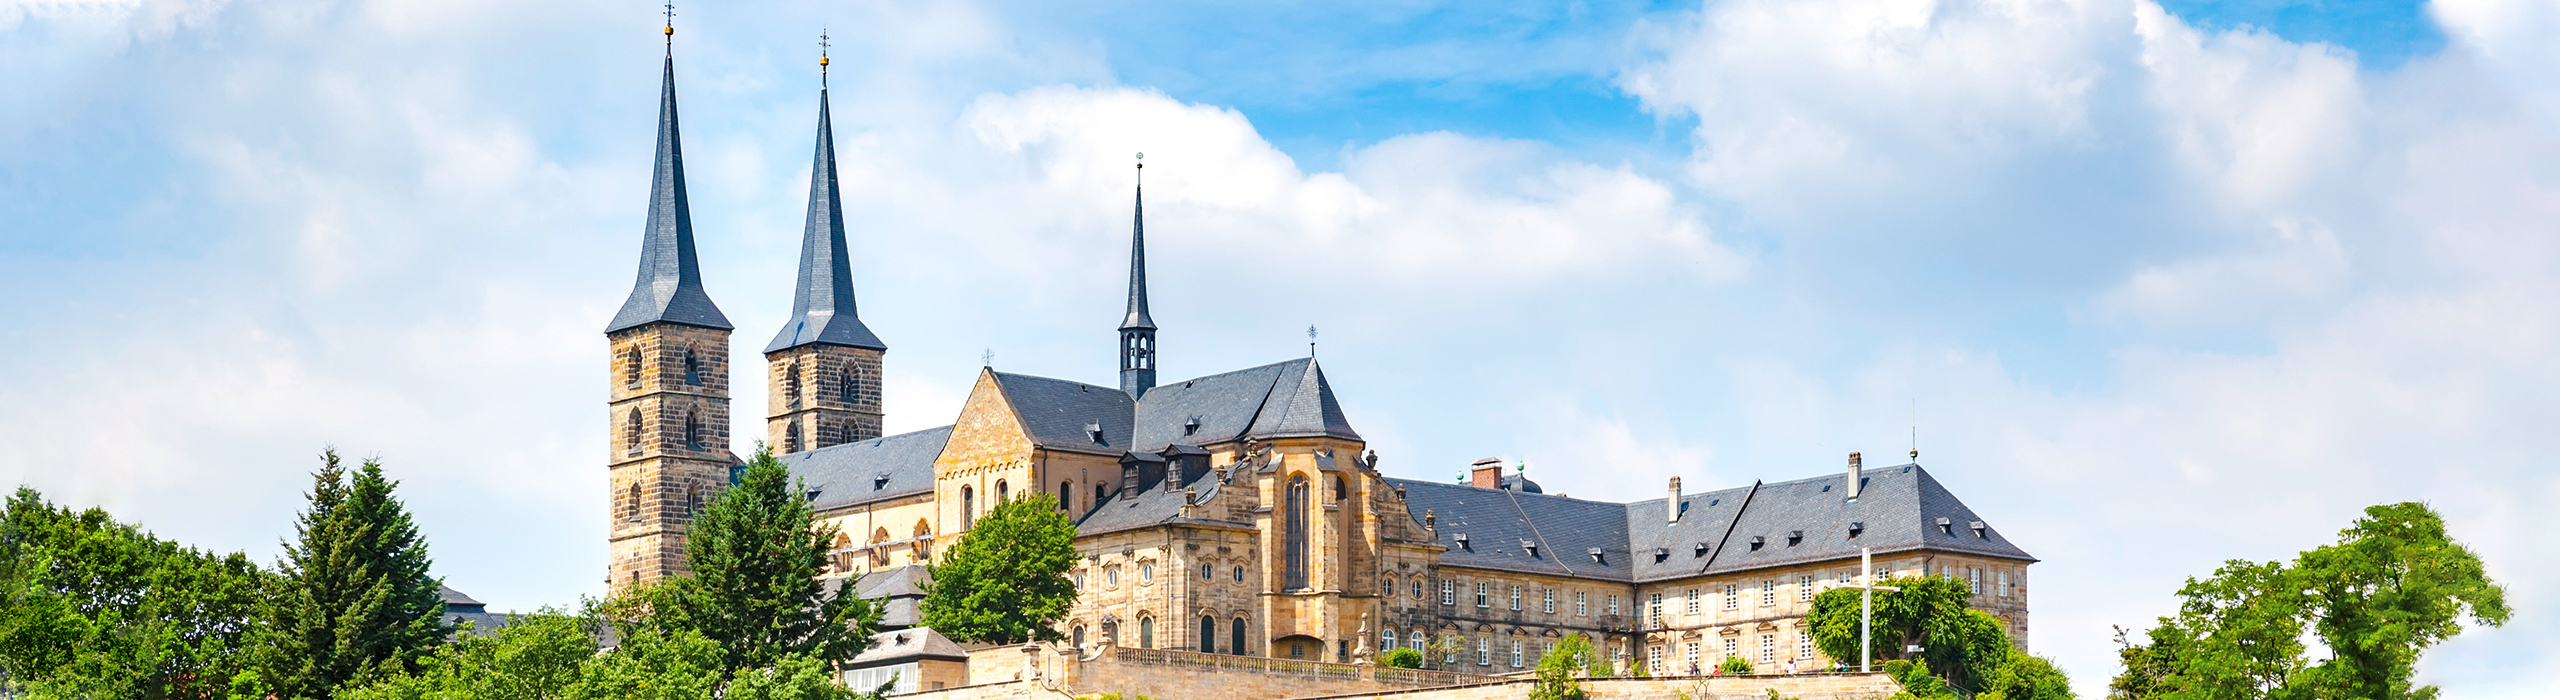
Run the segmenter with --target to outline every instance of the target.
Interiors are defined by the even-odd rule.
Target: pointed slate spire
[[[733,328],[703,289],[695,248],[683,173],[671,54],[665,61],[661,110],[650,208],[635,288],[606,330],[611,333],[648,324],[666,322],[724,330]]]
[[[763,351],[769,354],[806,345],[821,343],[886,351],[885,345],[859,320],[850,271],[832,139],[827,92],[822,88],[817,140],[801,258],[792,314],[782,329]]]
[[[1120,328],[1121,383],[1124,392],[1133,398],[1139,398],[1156,384],[1156,327],[1149,314],[1146,291],[1143,233],[1143,189],[1141,181],[1137,191],[1134,209],[1128,311]],[[1138,172],[1142,175],[1143,163],[1139,163]]]

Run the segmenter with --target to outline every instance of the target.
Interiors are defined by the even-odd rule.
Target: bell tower
[[[665,61],[652,190],[637,279],[628,299],[605,330],[610,347],[609,438],[610,560],[607,583],[610,592],[685,571],[685,533],[696,510],[726,485],[730,466],[740,461],[729,449],[729,336],[733,327],[703,290],[684,182],[671,51]]]
[[[811,186],[792,314],[764,351],[768,375],[767,444],[777,453],[788,453],[877,438],[882,435],[882,365],[886,347],[859,319],[849,263],[847,239],[841,208],[824,75],[827,58],[821,56],[822,84]]]
[[[1142,180],[1143,162],[1136,166],[1141,179],[1136,192],[1133,208],[1133,226],[1128,309],[1119,332],[1120,375],[1122,388],[1132,399],[1140,398],[1156,385],[1156,327],[1151,318],[1148,307],[1143,236],[1143,193]]]

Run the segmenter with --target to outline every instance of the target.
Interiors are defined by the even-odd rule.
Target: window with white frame
[[[1620,614],[1619,595],[1611,594],[1606,597],[1605,615],[1615,616]]]
[[[1490,588],[1490,584],[1486,582],[1477,582],[1474,589],[1475,597],[1475,606],[1481,608],[1490,608],[1490,599],[1489,594]]]
[[[1480,637],[1477,641],[1476,649],[1477,665],[1484,666],[1491,665],[1490,639],[1485,637]]]
[[[1998,593],[2000,597],[2010,597],[2012,590],[2008,570],[2004,569],[1998,572]]]
[[[1588,597],[1586,591],[1576,591],[1574,595],[1574,605],[1575,615],[1579,617],[1588,617]]]
[[[1546,614],[1554,614],[1556,611],[1556,598],[1555,591],[1551,588],[1542,588],[1542,612]]]
[[[1399,638],[1397,632],[1391,627],[1382,628],[1380,645],[1382,651],[1393,651],[1397,649],[1399,644]]]
[[[1422,630],[1418,628],[1410,632],[1409,641],[1409,647],[1419,652],[1427,650],[1427,640],[1426,633]]]
[[[1658,675],[1662,673],[1663,654],[1664,652],[1663,647],[1659,645],[1649,647],[1649,655],[1648,668],[1651,673]]]
[[[1701,589],[1691,588],[1685,591],[1685,605],[1684,614],[1691,615],[1698,615],[1701,611]]]
[[[1775,634],[1765,634],[1760,636],[1760,651],[1758,663],[1764,667],[1775,663]]]
[[[1837,583],[1844,585],[1853,583],[1854,571],[1844,569],[1838,572]]]
[[[1693,674],[1700,669],[1701,655],[1701,645],[1697,642],[1690,642],[1685,645],[1685,659],[1686,668]]]
[[[1723,653],[1722,658],[1735,658],[1738,654],[1738,639],[1734,637],[1727,637],[1723,639]]]
[[[1446,606],[1455,605],[1455,585],[1453,581],[1443,579],[1440,583],[1440,604]]]
[[[1801,575],[1798,580],[1798,598],[1799,602],[1810,601],[1814,598],[1816,577],[1809,575]]]
[[[1739,601],[1738,592],[1739,588],[1737,584],[1724,584],[1723,592],[1724,596],[1724,609],[1728,611],[1738,610]]]
[[[1814,647],[1814,640],[1811,634],[1799,633],[1796,657],[1799,661],[1809,664],[1815,658]]]
[[[1657,627],[1663,625],[1663,607],[1662,594],[1658,592],[1648,595],[1648,619],[1651,624]]]
[[[1776,589],[1777,585],[1775,579],[1766,579],[1762,582],[1760,606],[1765,607],[1774,606],[1776,599]]]
[[[1513,668],[1520,668],[1524,666],[1525,659],[1524,654],[1524,643],[1519,640],[1513,640],[1510,645],[1510,666]]]
[[[1981,570],[1974,567],[1966,567],[1966,575],[1969,587],[1970,594],[1977,595],[1981,594],[1982,590]]]
[[[1516,584],[1509,587],[1509,609],[1512,611],[1522,611],[1523,596],[1522,587]]]

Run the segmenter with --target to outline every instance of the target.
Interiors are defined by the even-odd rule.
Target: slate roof
[[[1134,403],[1130,396],[1119,388],[1027,375],[991,372],[1032,441],[1042,447],[1117,456],[1129,449]],[[1098,425],[1103,436],[1098,442],[1087,429],[1087,425]]]
[[[820,512],[930,492],[934,486],[934,465],[952,430],[951,425],[896,435],[775,456],[805,487],[819,491],[810,506]]]
[[[883,607],[879,625],[884,629],[912,628],[922,622],[920,603],[927,593],[925,587],[932,580],[927,566],[911,564],[867,573],[851,581],[857,597],[873,601]],[[846,579],[836,579],[836,591],[840,591]]]
[[[1845,500],[1846,473],[1683,495],[1681,519],[1671,523],[1667,498],[1621,504],[1601,503],[1507,489],[1479,489],[1464,485],[1390,479],[1407,490],[1407,507],[1418,518],[1427,510],[1438,518],[1438,543],[1451,549],[1440,558],[1444,565],[1557,574],[1637,583],[1707,574],[1728,573],[1855,557],[1862,546],[1881,554],[1926,550],[2035,561],[1988,523],[1978,534],[1969,525],[1983,520],[1917,464],[1865,470],[1865,489],[1855,503]],[[1533,559],[1519,546],[1522,539],[1543,542]],[[1455,535],[1468,534],[1468,548],[1458,547]],[[1587,554],[1595,546],[1604,552],[1596,563]],[[1855,537],[1850,534],[1851,523],[1864,524]],[[1754,536],[1763,542],[1756,550],[1749,545]]]
[[[961,646],[929,628],[916,627],[907,629],[879,632],[873,636],[871,645],[847,664],[848,670],[893,665],[927,659],[940,660],[967,661],[967,653]]]
[[[1206,502],[1226,485],[1215,478],[1202,478],[1199,483],[1186,487],[1173,485],[1174,478],[1169,477],[1135,490],[1124,489],[1115,492],[1077,521],[1078,536],[1088,536],[1160,525],[1189,523],[1223,525],[1246,525],[1205,518],[1183,519],[1180,511],[1186,501],[1183,491],[1187,488],[1194,489],[1201,502]]]
[[[817,140],[793,310],[788,321],[763,351],[769,353],[819,343],[883,350],[887,347],[859,320],[850,270],[831,131],[827,92],[822,87]]]
[[[703,290],[696,253],[683,172],[671,55],[664,63],[661,112],[649,212],[639,270],[633,291],[606,329],[607,334],[651,323],[668,322],[725,330],[733,328]]]

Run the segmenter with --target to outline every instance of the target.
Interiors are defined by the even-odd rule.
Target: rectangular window
[[[1727,637],[1723,639],[1723,658],[1731,658],[1736,657],[1738,653],[1737,646],[1738,640],[1734,637]]]
[[[1799,633],[1796,658],[1809,666],[1815,657],[1813,636]]]
[[[1574,595],[1574,603],[1575,615],[1581,617],[1588,617],[1587,591],[1577,591]]]
[[[1510,666],[1513,668],[1520,668],[1524,666],[1524,642],[1515,640],[1511,642],[1510,651]]]
[[[1542,641],[1537,652],[1537,656],[1533,658],[1533,661],[1541,661],[1547,655],[1552,653],[1554,642],[1550,641]]]
[[[1477,657],[1476,664],[1482,666],[1490,665],[1491,662],[1489,638],[1482,638],[1480,637],[1476,646]]]
[[[1483,582],[1477,582],[1474,589],[1475,597],[1475,606],[1481,608],[1486,608],[1490,607],[1489,591],[1490,591],[1489,583]]]
[[[1773,578],[1762,581],[1761,589],[1760,604],[1763,607],[1774,606],[1776,598],[1776,582]]]
[[[1663,622],[1663,608],[1662,593],[1651,593],[1648,600],[1648,612],[1650,624],[1657,627],[1662,626]]]
[[[1440,604],[1446,606],[1455,605],[1455,591],[1454,582],[1445,579],[1440,582]]]
[[[1606,597],[1606,615],[1612,616],[1616,616],[1620,614],[1620,604],[1619,596],[1612,594]]]
[[[1844,585],[1853,583],[1854,572],[1847,570],[1843,570],[1838,573],[1837,583]]]
[[[1815,577],[1811,575],[1804,575],[1799,577],[1798,585],[1799,589],[1798,601],[1802,602],[1813,600],[1815,591]]]
[[[1509,587],[1509,609],[1512,611],[1522,611],[1523,595],[1522,587],[1517,585],[1513,585]]]
[[[1735,584],[1726,584],[1723,589],[1724,597],[1724,609],[1730,611],[1738,609],[1738,586]]]
[[[1771,634],[1760,635],[1760,646],[1759,665],[1765,668],[1775,663],[1775,635]]]
[[[1700,665],[1701,659],[1701,645],[1696,642],[1688,642],[1685,647],[1685,663],[1689,673],[1695,676],[1701,669]]]
[[[1982,583],[1981,570],[1974,567],[1967,567],[1966,570],[1970,592],[1975,595],[1980,595],[1982,591]]]
[[[1685,596],[1685,615],[1698,615],[1701,611],[1701,590],[1696,588],[1686,589]]]
[[[1556,598],[1555,591],[1551,588],[1542,589],[1542,611],[1546,614],[1554,614],[1556,611]]]
[[[2009,578],[2009,572],[2004,569],[1998,572],[1999,597],[2010,597],[2012,589]]]
[[[1663,646],[1656,645],[1649,648],[1649,672],[1658,675],[1662,673],[1663,653]]]

